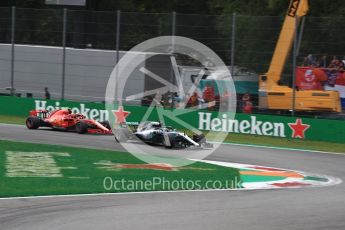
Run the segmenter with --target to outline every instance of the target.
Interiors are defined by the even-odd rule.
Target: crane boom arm
[[[262,109],[303,111],[322,111],[341,112],[341,108],[339,96],[339,92],[335,91],[311,90],[295,90],[291,87],[281,85],[277,83],[281,78],[284,68],[294,40],[297,26],[301,17],[305,16],[309,8],[308,0],[291,0],[275,49],[269,68],[267,73],[259,76],[259,108]]]
[[[268,82],[266,83],[276,84],[280,78],[282,74],[287,58],[291,49],[296,31],[297,20],[298,21],[300,17],[302,17],[306,15],[309,8],[308,0],[291,0],[290,5],[287,12],[282,29],[280,33],[279,37],[267,74],[266,74]]]

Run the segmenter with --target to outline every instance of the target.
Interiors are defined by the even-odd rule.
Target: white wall
[[[48,87],[53,99],[60,99],[62,87],[62,47],[15,45],[15,51],[14,74],[14,87],[17,93],[22,93],[23,97],[27,93],[32,93],[34,97],[43,97],[44,93],[44,87]],[[116,51],[87,49],[80,49],[66,48],[65,99],[85,101],[104,101],[105,91],[109,76],[115,65],[116,59]],[[11,44],[0,44],[0,93],[9,92],[5,88],[11,85],[10,79],[11,63]],[[126,84],[126,94],[133,94],[144,91],[144,75],[136,70],[133,75]],[[120,52],[120,58],[123,56],[125,52]]]

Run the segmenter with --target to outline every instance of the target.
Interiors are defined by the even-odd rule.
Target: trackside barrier
[[[341,143],[345,143],[345,121],[337,120],[318,119],[278,116],[249,114],[236,114],[235,119],[230,119],[230,114],[221,112],[185,110],[183,114],[177,117],[183,122],[175,121],[165,117],[167,124],[178,128],[182,128],[181,123],[185,122],[190,125],[201,130],[209,130],[219,132],[237,133],[244,134],[268,136],[287,138],[291,139],[298,138],[312,140]],[[81,113],[92,119],[101,121],[106,120],[114,121],[114,115],[106,110],[104,104],[88,102],[89,103],[67,101],[47,100],[4,96],[0,96],[0,115],[22,116],[24,117],[28,116],[28,112],[33,109],[42,109],[53,110],[57,108],[66,107],[71,108],[74,113]],[[141,121],[148,107],[136,106],[124,106],[125,111],[130,111],[130,115],[127,118],[127,122],[137,123]],[[158,115],[156,110],[149,115],[148,120],[158,120]],[[169,109],[164,112],[172,112]]]

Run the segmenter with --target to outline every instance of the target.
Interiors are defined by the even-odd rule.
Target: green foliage
[[[177,12],[176,23],[176,35],[188,37],[201,42],[211,48],[223,59],[226,64],[230,64],[232,28],[232,15],[236,13],[235,65],[247,68],[258,73],[267,71],[274,49],[290,0],[215,0],[203,1],[191,0],[187,1],[181,0],[164,1],[160,0],[86,0],[86,7],[68,7],[67,46],[81,48],[89,47],[103,49],[115,49],[116,33],[116,10],[121,10],[121,33],[120,50],[127,50],[147,39],[164,35],[171,35],[172,29],[172,11]],[[343,56],[342,50],[345,50],[345,36],[343,32],[345,12],[345,1],[341,0],[326,1],[322,0],[311,0],[309,12],[306,19],[298,61],[299,64],[307,54],[311,53],[317,56],[331,55]],[[60,46],[62,42],[62,7],[53,6],[44,4],[44,0],[5,0],[0,2],[0,6],[17,6],[16,37],[16,42],[20,44],[34,44]],[[9,43],[11,34],[10,26],[11,8],[1,8],[0,12],[4,18],[0,23],[0,42]],[[19,8],[37,8],[35,10]],[[287,66],[292,66],[288,61]]]
[[[86,8],[89,10],[108,11],[120,10],[130,12],[161,13],[175,11],[181,13],[208,14],[231,14],[234,12],[241,14],[259,16],[281,16],[285,14],[290,0],[212,0],[208,1],[188,0],[190,1],[180,0],[165,1],[161,0],[143,0],[139,1],[135,0],[86,0],[87,4]],[[326,1],[324,0],[310,0],[310,15],[316,17],[334,16],[335,15],[345,16],[345,1],[341,0]],[[23,8],[35,8],[37,9],[53,7],[45,5],[44,0],[2,0],[0,6],[10,6],[14,5]]]

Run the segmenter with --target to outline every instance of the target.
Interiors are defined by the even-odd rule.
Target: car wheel
[[[165,145],[163,146],[168,149],[169,149],[173,148],[173,144],[169,145],[171,146]]]
[[[184,148],[185,146],[185,142],[179,138],[177,139],[175,139],[173,143],[173,146],[177,148]]]
[[[190,146],[186,140],[184,138],[180,137],[176,137],[173,141],[172,143],[173,147],[178,148],[186,148]]]
[[[76,128],[75,128],[77,133],[79,134],[83,134],[87,132],[88,130],[88,124],[82,121],[81,121],[76,124]]]
[[[26,125],[28,129],[38,129],[41,123],[41,118],[35,116],[31,116],[27,118],[26,121]]]
[[[192,139],[196,142],[200,144],[202,144],[206,143],[206,139],[204,134],[199,134],[201,135],[196,134],[194,135],[193,135]]]

